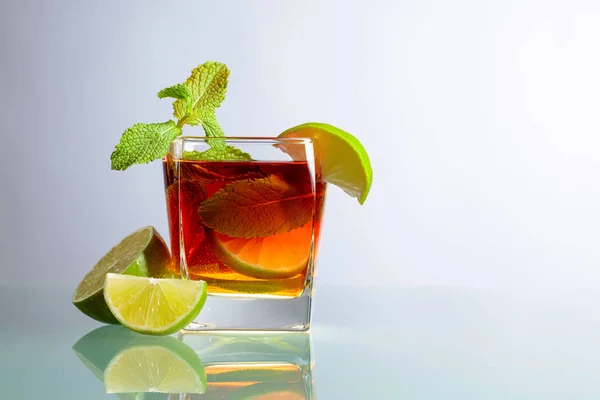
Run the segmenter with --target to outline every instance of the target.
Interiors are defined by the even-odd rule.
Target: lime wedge
[[[136,342],[119,353],[110,361],[104,372],[104,381],[106,393],[134,393],[139,394],[152,392],[163,393],[205,393],[207,385],[207,379],[203,364],[195,352],[187,345],[172,337],[146,337],[145,339]]]
[[[118,323],[106,305],[103,294],[103,287],[106,273],[113,273],[140,276],[161,276],[170,258],[169,251],[165,243],[154,227],[148,226],[136,231],[125,238],[115,246],[104,256],[95,265],[84,277],[76,289],[72,299],[73,304],[85,314],[101,322],[114,324]]]
[[[368,154],[363,146],[356,137],[334,126],[322,123],[312,122],[290,128],[278,136],[282,138],[307,137],[315,140],[315,158],[320,162],[323,180],[339,187],[351,196],[357,198],[360,204],[363,204],[367,197],[372,183],[372,170]]]
[[[196,281],[177,279],[163,279],[139,277],[109,273],[106,277],[104,288],[104,298],[111,312],[121,324],[137,332],[155,335],[167,335],[177,332],[193,321],[204,305],[207,295],[207,284],[203,281]]]
[[[252,238],[233,238],[226,235],[208,230],[208,236],[213,242],[215,255],[225,264],[238,273],[260,279],[274,279],[289,278],[297,275],[306,268],[310,254],[309,250],[312,238],[312,221],[301,227],[282,234]],[[287,243],[295,243],[294,247],[286,246]]]

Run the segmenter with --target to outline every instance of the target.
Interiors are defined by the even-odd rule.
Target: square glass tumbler
[[[172,258],[169,269],[187,279],[207,281],[209,297],[197,320],[185,329],[192,330],[246,330],[259,331],[278,330],[305,331],[310,327],[315,261],[318,244],[326,186],[323,182],[311,139],[301,138],[227,138],[179,137],[172,142],[168,154],[163,161]],[[222,154],[237,154],[248,153],[250,160],[228,159]]]

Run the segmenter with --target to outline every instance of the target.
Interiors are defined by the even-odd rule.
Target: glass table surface
[[[595,293],[548,296],[518,296],[465,288],[424,287],[370,288],[317,287],[311,334],[265,335],[226,334],[180,335],[164,338],[131,338],[126,328],[103,325],[85,317],[69,301],[76,284],[58,283],[12,283],[0,284],[0,399],[125,399],[294,399],[600,399],[600,315],[595,307],[599,299]],[[144,363],[136,361],[141,369],[163,361],[151,358],[165,349],[179,355],[193,350],[204,369],[204,394],[146,394],[139,390],[140,383],[126,381],[137,372],[132,366],[124,376],[116,376],[115,359],[133,350],[146,351]],[[105,391],[118,389],[131,384],[136,393],[110,394]],[[106,371],[111,368],[113,373],[107,389]]]

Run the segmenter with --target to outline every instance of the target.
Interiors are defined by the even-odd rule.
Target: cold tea
[[[319,237],[325,190],[325,185],[305,161],[278,162],[256,161],[210,161],[174,160],[169,156],[163,160],[172,257],[171,270],[185,274],[191,279],[207,281],[210,294],[237,296],[262,296],[295,297],[301,295],[313,272],[309,268],[315,255]]]

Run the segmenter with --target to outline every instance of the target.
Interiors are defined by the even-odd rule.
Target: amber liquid
[[[303,293],[318,244],[325,189],[325,185],[318,176],[313,180],[307,162],[284,162],[232,161],[228,162],[175,160],[165,158],[164,165],[166,197],[172,255],[170,268],[177,273],[181,270],[182,258],[188,267],[185,271],[190,279],[207,281],[209,294],[241,296],[253,295],[260,296],[297,297]],[[265,234],[264,226],[273,227],[274,234]],[[271,183],[277,184],[277,190],[271,190]]]
[[[208,384],[206,393],[200,395],[188,394],[184,395],[184,400],[207,399],[223,399],[236,398],[244,399],[248,398],[266,400],[310,400],[310,395],[307,391],[302,371],[299,366],[285,363],[262,364],[256,363],[233,363],[229,364],[223,364],[207,365],[205,368]]]

